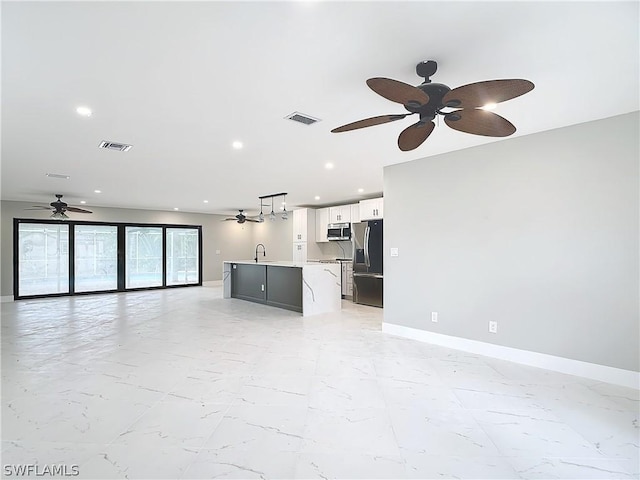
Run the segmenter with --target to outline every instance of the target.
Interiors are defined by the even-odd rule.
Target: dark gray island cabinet
[[[230,261],[223,264],[224,298],[235,298],[300,312],[304,316],[341,310],[341,277],[339,264],[279,262],[256,263],[248,261]]]

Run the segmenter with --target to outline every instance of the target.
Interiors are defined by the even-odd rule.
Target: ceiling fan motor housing
[[[438,110],[443,108],[442,99],[451,89],[446,85],[438,83],[425,83],[417,87],[429,96],[429,101],[426,105],[410,104],[405,105],[405,109],[412,113],[418,113],[421,120],[430,120],[434,119]]]

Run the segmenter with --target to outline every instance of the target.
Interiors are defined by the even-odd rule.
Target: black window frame
[[[203,278],[202,225],[154,223],[94,221],[14,218],[13,225],[13,294],[14,300],[71,296],[103,294],[125,292],[191,287],[202,286]],[[31,295],[19,295],[19,224],[60,224],[69,225],[69,292]],[[117,227],[117,289],[75,292],[75,225],[90,225],[113,226]],[[162,286],[126,288],[125,283],[126,262],[125,233],[126,227],[153,227],[162,229]],[[167,271],[166,265],[167,257],[166,247],[167,243],[166,234],[168,228],[195,229],[198,233],[198,283],[167,285],[166,279]]]

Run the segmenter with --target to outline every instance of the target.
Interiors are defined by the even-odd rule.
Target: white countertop
[[[226,260],[222,263],[228,263],[258,265],[278,266],[287,267],[294,267],[299,268],[313,266],[321,266],[329,264],[338,264],[338,261],[325,262],[313,261],[302,262],[284,261],[260,261],[256,263],[254,260]]]

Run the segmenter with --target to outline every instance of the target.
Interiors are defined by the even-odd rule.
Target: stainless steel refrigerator
[[[353,301],[356,303],[380,307],[383,307],[383,220],[371,220],[352,224],[353,236]]]

